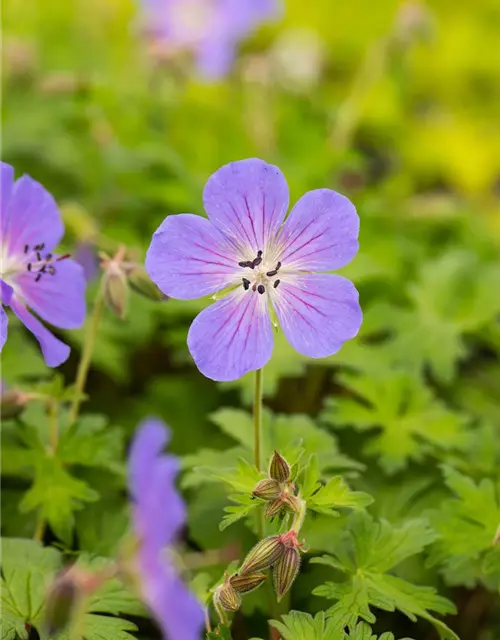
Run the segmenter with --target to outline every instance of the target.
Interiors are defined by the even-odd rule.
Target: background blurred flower
[[[310,191],[299,200],[284,224],[289,202],[288,186],[281,170],[258,159],[249,159],[226,165],[213,174],[205,186],[204,201],[209,220],[188,213],[167,217],[154,234],[146,259],[146,268],[152,279],[165,294],[178,299],[193,299],[231,287],[232,292],[203,311],[195,318],[188,335],[188,347],[200,371],[207,377],[221,381],[233,380],[252,370],[262,368],[271,358],[274,340],[269,308],[274,308],[286,337],[296,350],[309,357],[326,357],[338,351],[343,343],[357,335],[362,319],[357,290],[350,281],[340,276],[312,272],[338,269],[349,263],[358,251],[359,218],[352,203],[345,197],[329,189]]]
[[[262,22],[275,18],[279,15],[281,4],[279,0],[143,0],[148,30],[152,35],[174,51],[188,51],[194,55],[199,73],[206,78],[215,79],[222,77],[228,73],[235,56],[235,51],[239,41],[248,35]]]
[[[129,460],[129,488],[134,501],[133,516],[136,535],[139,539],[139,549],[137,555],[137,568],[143,598],[151,610],[162,630],[164,639],[196,640],[200,638],[204,622],[204,614],[201,606],[179,577],[168,557],[168,547],[172,544],[185,520],[185,510],[183,502],[173,485],[180,466],[175,457],[161,453],[168,440],[168,432],[165,425],[159,420],[147,419],[140,426],[131,448]]]
[[[70,348],[59,340],[36,318],[27,309],[28,305],[46,321],[60,328],[73,329],[82,326],[85,316],[85,280],[82,268],[67,255],[59,256],[51,253],[65,232],[60,214],[53,198],[40,184],[26,175],[14,182],[14,172],[11,166],[1,163],[1,260],[0,275],[2,304],[10,307],[14,313],[34,335],[40,344],[47,366],[58,366],[69,357]],[[2,309],[0,347],[5,343],[7,336],[7,316]]]

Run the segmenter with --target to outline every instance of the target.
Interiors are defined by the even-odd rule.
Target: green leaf
[[[38,459],[35,466],[35,472],[34,483],[24,496],[20,504],[20,510],[26,512],[38,509],[38,516],[49,523],[54,532],[62,541],[70,546],[74,520],[74,512],[82,508],[85,502],[97,501],[99,495],[84,482],[69,474],[57,458],[46,456]]]
[[[62,567],[60,552],[53,548],[43,546],[39,543],[31,540],[2,538],[1,576],[2,620],[2,640],[12,640],[16,639],[27,640],[30,635],[25,625],[31,625],[39,630],[42,624],[44,613],[44,601],[48,587],[56,574]]]
[[[339,542],[335,554],[312,559],[312,563],[324,564],[346,574],[347,579],[339,583],[330,582],[315,589],[313,594],[338,601],[327,611],[338,623],[353,626],[359,617],[371,624],[376,620],[370,608],[375,607],[388,611],[399,610],[415,622],[417,615],[432,623],[443,638],[457,640],[456,635],[443,623],[433,615],[431,611],[446,614],[455,612],[453,604],[437,594],[433,588],[417,586],[387,573],[407,558],[418,553],[436,537],[425,521],[419,520],[408,521],[399,527],[392,527],[387,521],[375,522],[366,512],[358,512],[351,517],[349,530]]]
[[[341,476],[334,476],[324,485],[320,484],[319,467],[316,456],[312,456],[305,470],[303,483],[300,483],[301,491],[301,496],[307,501],[307,508],[323,514],[334,516],[339,515],[338,508],[344,508],[361,509],[367,506],[373,502],[373,498],[367,494],[362,492],[351,491],[345,481]]]
[[[477,483],[471,478],[448,466],[443,466],[445,482],[455,497],[444,501],[439,507],[430,513],[431,523],[440,536],[432,547],[429,559],[430,564],[441,564],[447,581],[451,584],[465,584],[471,587],[480,581],[491,586],[500,584],[500,576],[487,576],[482,565],[486,553],[490,552],[496,539],[500,521],[499,482],[495,483],[488,478],[484,478]],[[490,579],[494,580],[492,585]]]
[[[236,505],[231,505],[224,508],[225,515],[220,525],[220,530],[222,531],[232,524],[243,518],[247,517],[259,504],[259,501],[255,499],[250,495],[240,494],[237,494],[228,496],[230,500],[236,503]]]
[[[315,617],[299,611],[289,611],[291,612],[282,616],[282,621],[270,620],[269,624],[274,628],[278,630],[283,640],[344,640],[344,631],[331,620],[327,618],[324,612],[317,613]]]
[[[323,419],[335,426],[351,426],[361,431],[378,429],[379,433],[371,438],[365,448],[366,454],[379,456],[381,464],[387,473],[393,473],[402,469],[412,460],[420,462],[430,453],[437,455],[454,448],[463,448],[465,441],[464,419],[460,416],[448,409],[443,403],[436,399],[420,378],[416,378],[406,372],[393,369],[377,377],[364,374],[359,375],[347,373],[340,376],[340,381],[362,401],[344,397],[330,400],[325,411],[322,415]]]
[[[216,628],[212,631],[208,632],[206,635],[206,640],[232,640],[232,637],[230,628],[222,624],[218,624]]]

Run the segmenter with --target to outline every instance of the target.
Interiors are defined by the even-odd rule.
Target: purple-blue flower
[[[82,326],[85,316],[85,281],[82,268],[67,256],[60,256],[52,252],[64,234],[63,222],[54,199],[44,187],[25,174],[15,182],[13,167],[1,162],[1,221],[0,244],[1,251],[0,288],[2,305],[8,306],[21,321],[34,335],[40,344],[43,355],[48,366],[58,366],[69,357],[70,348],[58,339],[33,315],[27,310],[28,306],[45,321],[59,328],[72,329]],[[8,316],[2,306],[0,321],[0,349],[7,339]]]
[[[190,214],[173,215],[166,218],[154,234],[146,258],[146,268],[151,278],[167,296],[182,299],[193,299],[229,289],[227,295],[204,310],[195,318],[188,335],[188,347],[197,366],[205,376],[218,381],[235,380],[247,372],[263,367],[270,359],[273,348],[273,328],[269,312],[272,307],[287,339],[297,351],[312,358],[325,357],[338,351],[343,343],[356,335],[363,320],[356,288],[349,280],[326,272],[340,268],[350,262],[358,250],[359,219],[354,206],[346,197],[326,188],[308,192],[298,201],[285,222],[289,201],[288,186],[281,170],[256,158],[227,164],[210,177],[204,189],[204,203],[209,219]]]
[[[129,487],[133,502],[133,523],[139,543],[136,565],[143,598],[160,626],[165,640],[200,640],[204,621],[204,613],[201,606],[179,577],[168,555],[169,550],[185,520],[185,510],[183,502],[174,485],[179,469],[178,461],[174,456],[163,454],[163,449],[168,440],[168,430],[161,421],[149,418],[140,425],[132,445],[129,458]]]
[[[206,78],[214,79],[222,77],[228,73],[234,59],[237,44],[261,23],[279,16],[281,5],[281,0],[142,0],[146,15],[147,22],[152,33],[174,49],[190,51],[194,56],[199,73]]]

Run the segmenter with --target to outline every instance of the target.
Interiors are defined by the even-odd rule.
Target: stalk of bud
[[[267,575],[263,573],[257,573],[242,575],[235,573],[230,578],[230,584],[239,594],[246,594],[260,587],[267,578]]]
[[[288,481],[290,477],[291,472],[291,468],[287,461],[275,450],[270,461],[269,472],[270,477],[276,480],[280,483],[284,483]]]
[[[265,478],[259,481],[252,492],[253,496],[266,500],[274,500],[279,497],[280,493],[280,485],[278,481],[274,479],[270,478]]]
[[[276,563],[273,568],[273,579],[274,587],[278,603],[281,599],[291,587],[300,569],[300,555],[298,549],[294,547],[288,547],[284,552]]]
[[[216,610],[218,605],[226,611],[235,612],[240,608],[242,601],[241,595],[236,590],[230,583],[228,578],[226,581],[215,590],[213,598]]]
[[[284,552],[285,548],[280,535],[272,535],[260,541],[250,550],[241,567],[240,574],[252,574],[269,568],[277,562]]]

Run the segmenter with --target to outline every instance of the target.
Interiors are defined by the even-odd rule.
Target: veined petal
[[[24,305],[18,302],[14,296],[10,301],[10,306],[13,312],[26,327],[35,336],[39,343],[46,363],[50,367],[56,367],[66,361],[70,353],[70,347],[65,344],[58,339],[36,318],[29,312]]]
[[[139,425],[131,446],[128,459],[129,480],[128,480],[130,492],[136,500],[147,493],[148,488],[150,481],[148,475],[154,463],[161,454],[165,446],[169,440],[169,432],[166,426],[161,420],[154,418],[147,418]]]
[[[281,171],[275,166],[258,159],[248,159],[225,165],[212,175],[205,186],[203,197],[205,208],[211,221],[239,247],[241,254],[238,260],[253,260],[259,250],[265,251],[268,241],[274,238],[284,219],[289,204],[289,192],[287,183]]]
[[[37,283],[36,279],[36,273],[25,271],[15,277],[15,284],[23,299],[42,319],[59,328],[70,329],[81,327],[84,321],[86,309],[85,292],[86,283],[83,268],[77,263],[69,258],[60,262],[54,263],[55,274],[44,273]]]
[[[338,269],[349,263],[358,251],[359,218],[353,204],[344,196],[332,190],[326,189],[318,189],[306,193],[295,205],[286,221],[278,241],[282,250],[280,259],[287,268],[311,271],[326,271]]]
[[[8,201],[2,214],[2,241],[6,247],[9,255],[23,254],[26,244],[31,248],[37,244],[45,244],[44,250],[49,251],[57,245],[63,235],[64,229],[61,217],[55,201],[48,191],[40,184],[25,174],[15,182]]]
[[[202,311],[195,319],[190,328],[187,341],[190,352],[200,372],[208,378],[218,381],[229,381],[237,379],[248,372],[263,367],[271,357],[274,340],[267,305],[266,297],[252,291],[245,291],[240,288]]]
[[[7,338],[8,328],[8,317],[5,311],[1,305],[0,308],[0,352],[1,352],[5,343]]]
[[[350,281],[340,276],[325,274],[298,275],[290,282],[283,280],[279,288],[274,293],[273,301],[283,331],[288,340],[297,351],[312,358],[326,357],[338,351],[344,342],[354,337],[358,332],[362,322],[362,314],[358,299],[358,292]]]
[[[4,280],[0,279],[0,303],[7,305],[9,304],[14,292],[13,288],[8,284]]]
[[[164,294],[177,299],[196,299],[223,289],[237,279],[239,257],[231,245],[208,219],[191,214],[181,214],[168,216],[154,234],[146,256],[145,266],[151,278]]]
[[[0,213],[2,232],[2,236],[3,238],[4,214],[9,201],[10,201],[11,194],[14,182],[14,172],[13,167],[1,161],[0,166]]]

